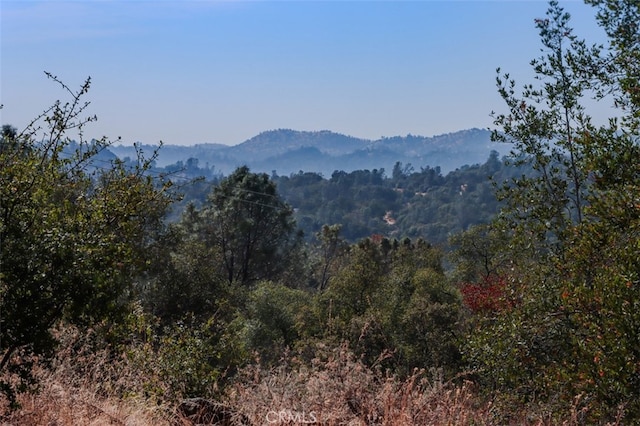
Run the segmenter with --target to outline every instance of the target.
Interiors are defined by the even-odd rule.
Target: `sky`
[[[505,110],[494,84],[498,66],[523,85],[533,81],[529,61],[541,55],[534,19],[545,15],[546,1],[451,1],[327,1],[89,0],[64,1],[2,0],[0,7],[0,95],[2,124],[10,124],[20,129],[56,100],[69,101],[69,96],[43,73],[49,71],[75,90],[91,76],[88,113],[99,118],[85,130],[85,137],[121,137],[124,145],[136,142],[190,145],[198,143],[238,144],[264,131],[282,128],[309,131],[328,130],[369,140],[407,134],[430,136],[476,127],[492,127],[491,112]],[[602,41],[602,32],[595,22],[595,10],[579,1],[559,1],[571,15],[576,34],[594,41]]]

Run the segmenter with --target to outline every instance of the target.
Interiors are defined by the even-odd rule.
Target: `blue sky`
[[[1,30],[0,83],[2,123],[20,128],[57,99],[67,99],[59,88],[42,73],[47,70],[75,89],[91,75],[90,112],[99,118],[88,128],[85,137],[122,137],[124,143],[142,142],[192,145],[205,142],[238,144],[266,129],[288,128],[299,130],[330,130],[366,139],[409,134],[430,136],[473,127],[491,127],[490,112],[504,107],[495,90],[495,69],[500,66],[523,84],[532,81],[529,61],[540,54],[534,18],[544,16],[548,3],[542,1],[140,1],[133,0],[57,1],[1,1]],[[571,16],[576,33],[594,41],[602,40],[602,32],[595,23],[594,10],[579,1],[560,1]]]

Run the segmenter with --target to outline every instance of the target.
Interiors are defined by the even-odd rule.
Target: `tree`
[[[322,230],[315,235],[320,243],[318,249],[319,263],[318,267],[319,271],[319,275],[317,279],[318,283],[317,287],[319,291],[323,291],[327,286],[332,273],[336,268],[336,264],[346,253],[348,249],[348,245],[340,236],[341,225],[323,225]]]
[[[495,124],[499,128],[492,133],[493,141],[513,143],[512,160],[517,165],[528,164],[533,170],[535,177],[529,175],[514,179],[499,192],[499,197],[509,203],[502,216],[508,227],[516,230],[516,234],[534,243],[534,254],[544,256],[548,254],[561,256],[564,247],[562,243],[573,224],[581,222],[584,215],[585,176],[583,165],[584,153],[582,136],[593,129],[590,118],[581,103],[586,96],[591,83],[577,67],[584,67],[589,58],[597,58],[601,50],[596,46],[587,47],[586,43],[573,35],[569,22],[570,16],[559,7],[557,1],[551,1],[546,19],[535,19],[545,54],[531,63],[541,84],[538,88],[532,84],[525,85],[521,95],[516,94],[515,81],[507,74],[497,76],[498,91],[508,107],[509,113],[495,115]]]
[[[17,133],[17,129],[10,125],[6,124],[2,126],[0,138],[0,152],[2,152],[13,149],[16,149],[17,138],[18,134]]]
[[[153,247],[154,262],[151,266],[143,295],[144,305],[151,313],[159,318],[162,324],[167,325],[180,321],[186,316],[204,322],[215,314],[217,321],[228,320],[231,315],[228,304],[231,288],[220,274],[218,264],[211,260],[220,258],[218,248],[207,244],[202,238],[203,222],[200,211],[192,204],[188,204],[184,210],[180,221],[171,225]]]
[[[621,412],[630,423],[640,419],[640,404],[636,396],[640,381],[640,318],[638,314],[640,271],[637,260],[640,256],[640,146],[637,132],[639,119],[637,91],[640,79],[637,66],[640,47],[639,17],[640,3],[620,0],[589,0],[599,8],[598,20],[609,36],[608,48],[587,45],[573,36],[567,15],[554,0],[550,2],[547,18],[535,20],[547,55],[532,63],[540,81],[540,87],[525,86],[522,96],[516,96],[514,80],[498,78],[498,86],[510,113],[496,116],[495,140],[515,142],[514,159],[531,165],[536,175],[516,179],[502,190],[506,205],[493,227],[510,237],[502,251],[510,256],[511,270],[506,290],[511,297],[509,308],[483,316],[470,336],[466,351],[467,359],[485,381],[506,396],[526,400],[548,401],[563,409],[578,403],[587,423],[612,421]],[[602,101],[613,98],[616,116],[605,126],[595,127],[582,104],[589,94]]]
[[[598,96],[608,95],[613,98],[618,114],[608,124],[585,136],[586,143],[585,166],[591,178],[585,222],[574,232],[568,257],[569,261],[562,270],[568,276],[562,295],[566,311],[578,330],[574,335],[573,346],[578,358],[585,361],[576,365],[574,375],[584,380],[576,380],[578,391],[594,396],[604,414],[615,407],[624,411],[630,423],[640,419],[640,402],[636,396],[640,385],[640,262],[640,140],[638,133],[640,126],[640,3],[633,1],[605,0],[587,1],[598,8],[597,19],[609,37],[608,49],[600,72],[592,74]]]
[[[237,320],[242,320],[243,327],[241,332],[248,352],[260,356],[260,361],[268,365],[277,363],[286,349],[292,349],[300,340],[303,332],[307,332],[306,314],[309,309],[311,294],[304,290],[291,288],[284,285],[263,281],[258,283],[248,294],[246,312]]]
[[[229,283],[251,284],[259,280],[274,280],[289,266],[288,261],[299,245],[300,237],[295,231],[296,227],[292,208],[277,195],[276,187],[267,174],[252,174],[247,167],[243,166],[221,181],[219,186],[214,188],[202,213],[204,237],[210,244],[218,248],[223,272]]]
[[[135,168],[126,168],[120,161],[107,166],[92,161],[109,143],[105,138],[88,142],[83,139],[83,129],[96,117],[82,117],[89,103],[82,101],[90,86],[89,78],[76,93],[55,77],[47,73],[72,98],[68,103],[57,102],[34,120],[22,132],[3,130],[0,166],[0,371],[18,372],[27,378],[30,355],[49,355],[55,348],[55,339],[50,330],[62,320],[80,324],[92,324],[117,314],[133,292],[135,277],[147,266],[145,249],[161,224],[161,219],[169,200],[165,190],[170,183],[159,183],[146,174],[149,163],[141,158]],[[79,139],[76,151],[69,151],[71,130],[77,132]],[[11,384],[3,383],[4,391],[12,392]]]
[[[624,112],[623,119],[625,127],[632,131],[637,131],[640,121],[640,6],[637,2],[629,0],[585,0],[585,2],[598,8],[596,17],[600,25],[605,31],[609,39],[608,53],[601,68],[591,70],[595,81],[598,95],[602,96],[610,94],[614,96],[615,106]]]
[[[454,274],[456,280],[466,282],[480,282],[492,276],[504,275],[511,262],[504,248],[507,244],[508,238],[507,233],[488,224],[475,226],[464,232],[454,235],[449,239],[452,250],[449,257],[456,266]]]
[[[453,369],[459,360],[456,332],[460,313],[460,297],[456,289],[449,285],[444,273],[440,251],[422,240],[413,241],[406,239],[400,241],[374,236],[351,246],[346,260],[329,280],[328,288],[316,296],[316,317],[323,323],[325,336],[340,341],[347,341],[366,363],[373,364],[384,360],[385,365],[400,373],[409,373],[414,368],[431,367]]]

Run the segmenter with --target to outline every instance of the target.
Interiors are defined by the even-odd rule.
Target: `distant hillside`
[[[196,158],[199,166],[214,169],[217,173],[228,174],[241,165],[247,165],[255,172],[275,172],[279,175],[287,175],[301,171],[320,173],[327,177],[337,170],[345,171],[383,169],[390,172],[396,162],[410,164],[417,169],[424,167],[439,167],[445,173],[465,165],[480,164],[486,160],[493,149],[506,155],[505,147],[491,142],[489,130],[471,129],[430,137],[409,135],[384,138],[374,141],[352,137],[328,131],[298,131],[286,129],[278,129],[264,132],[234,147],[218,144],[201,144],[190,146],[164,145],[160,151],[156,166],[163,167]],[[136,153],[134,147],[118,145],[109,149],[120,158],[135,157]],[[157,147],[150,145],[142,145],[142,149],[148,156]]]

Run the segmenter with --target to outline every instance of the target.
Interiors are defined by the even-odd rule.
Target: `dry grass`
[[[6,414],[2,419],[2,424],[13,425],[35,426],[44,425],[122,425],[136,426],[163,424],[168,423],[162,410],[156,409],[145,400],[129,399],[122,399],[100,396],[89,386],[79,388],[60,381],[56,374],[49,374],[43,380],[41,390],[38,394],[22,394],[18,397],[21,408],[14,412]]]
[[[407,379],[402,381],[375,369],[368,368],[343,347],[333,350],[321,347],[319,353],[310,366],[306,366],[295,358],[285,359],[279,367],[266,371],[257,364],[244,369],[235,385],[230,388],[226,403],[239,408],[257,425],[271,424],[276,425],[312,423],[326,425],[383,425],[387,426],[422,425],[474,425],[491,424],[490,405],[476,405],[473,388],[468,381],[459,385],[447,384],[437,373],[418,370]]]
[[[253,426],[311,424],[330,426],[349,425],[407,426],[412,425],[548,425],[561,424],[571,426],[583,424],[584,412],[578,409],[579,400],[563,420],[552,419],[542,411],[509,406],[506,418],[503,411],[481,398],[471,382],[450,383],[435,371],[417,370],[408,378],[401,380],[375,367],[369,369],[345,347],[332,348],[317,345],[310,363],[288,354],[282,360],[278,367],[267,369],[256,363],[241,370],[221,401],[238,414],[246,416]],[[24,393],[17,396],[22,408],[10,413],[0,394],[0,425],[51,425],[189,425],[186,419],[176,419],[174,412],[182,397],[170,389],[162,389],[162,382],[133,366],[127,356],[115,357],[107,351],[92,351],[87,338],[68,330],[63,339],[67,344],[52,366],[37,365],[34,372],[40,383],[40,392],[36,394]],[[150,385],[163,396],[147,393]]]
[[[278,368],[266,370],[257,363],[242,370],[234,383],[229,388],[223,402],[248,417],[253,425],[315,424],[332,425],[440,425],[490,424],[489,406],[475,406],[472,386],[468,383],[457,386],[445,382],[436,374],[418,371],[406,380],[400,381],[375,369],[368,368],[343,347],[334,349],[319,346],[317,355],[309,366],[292,357],[285,358]],[[51,368],[38,367],[34,372],[40,382],[40,392],[36,394],[19,394],[20,410],[6,413],[0,419],[6,425],[170,425],[177,400],[170,404],[143,397],[145,379],[137,374],[124,358],[114,359],[104,351],[94,353],[68,348]]]
[[[58,331],[62,347],[51,365],[34,364],[33,374],[39,383],[38,393],[25,392],[18,395],[19,410],[9,411],[7,402],[0,394],[0,424],[21,426],[52,425],[128,425],[132,426],[168,424],[170,408],[156,400],[144,397],[144,391],[148,378],[143,377],[125,356],[116,358],[107,350],[92,351],[92,334],[81,335],[74,328],[66,328]]]

